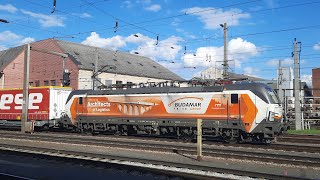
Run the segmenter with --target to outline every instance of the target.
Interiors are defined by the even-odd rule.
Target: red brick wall
[[[22,51],[11,63],[7,65],[5,69],[3,70],[4,76],[4,88],[23,88],[23,82],[24,74],[23,76],[24,66],[24,51]]]
[[[30,55],[30,77],[29,82],[32,82],[34,87],[36,85],[36,81],[39,81],[40,86],[45,86],[44,81],[49,81],[49,85],[51,85],[51,81],[55,80],[57,86],[60,86],[62,82],[63,68],[63,58],[58,56],[34,51],[31,50]],[[23,87],[23,66],[24,52],[22,52],[10,65],[6,67],[4,71],[5,75],[5,88],[12,88]],[[78,89],[78,67],[74,64],[70,58],[66,58],[65,63],[65,68],[68,69],[71,74],[70,79],[71,84],[69,85],[74,89]],[[46,39],[48,40],[39,41],[31,44],[31,47],[42,49],[45,49],[62,53],[64,53],[57,43],[52,39]],[[15,69],[12,69],[13,63],[15,63]]]
[[[312,80],[313,96],[316,97],[320,97],[320,68],[316,68],[318,69],[312,69]],[[318,98],[317,100],[319,100]]]

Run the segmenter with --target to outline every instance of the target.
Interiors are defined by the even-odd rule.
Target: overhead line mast
[[[295,106],[295,122],[296,130],[303,130],[304,128],[302,120],[301,111],[300,92],[300,79],[299,74],[300,68],[299,70],[300,64],[299,66],[299,61],[298,57],[299,57],[298,53],[300,53],[297,48],[297,44],[299,43],[301,43],[296,41],[296,37],[294,40],[294,48],[293,52],[294,60],[294,88]]]
[[[224,35],[224,56],[223,71],[223,79],[228,79],[229,77],[228,71],[229,67],[228,62],[228,54],[227,50],[228,52],[227,45],[228,47],[227,36],[228,27],[227,29],[227,23],[223,23],[225,24],[220,24],[221,27],[223,27]]]

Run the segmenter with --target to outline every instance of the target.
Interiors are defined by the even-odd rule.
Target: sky
[[[277,70],[280,59],[283,67],[293,67],[293,59],[292,55],[294,41],[296,37],[300,58],[300,78],[310,85],[312,69],[320,66],[320,0],[205,0],[70,0],[66,1],[56,0],[56,7],[53,6],[55,0],[0,0],[0,18],[8,21],[10,23],[0,23],[0,51],[27,43],[51,38],[135,54],[148,57],[164,66],[185,79],[190,79],[195,75],[209,67],[222,68],[224,39],[221,24],[227,23],[228,35],[228,57],[229,71],[267,79],[277,79]]]

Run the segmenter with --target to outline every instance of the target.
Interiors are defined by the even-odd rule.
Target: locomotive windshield
[[[270,99],[274,102],[270,102],[272,103],[279,104],[280,103],[279,99],[277,95],[273,89],[267,86],[266,89],[271,98]]]

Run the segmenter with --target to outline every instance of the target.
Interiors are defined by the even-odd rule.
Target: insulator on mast
[[[54,13],[56,9],[56,0],[53,0],[53,9],[51,13]]]
[[[117,32],[118,28],[118,20],[116,20],[116,23],[114,28],[114,32]]]
[[[159,40],[159,36],[158,34],[156,39],[157,39],[156,45],[158,45]]]

